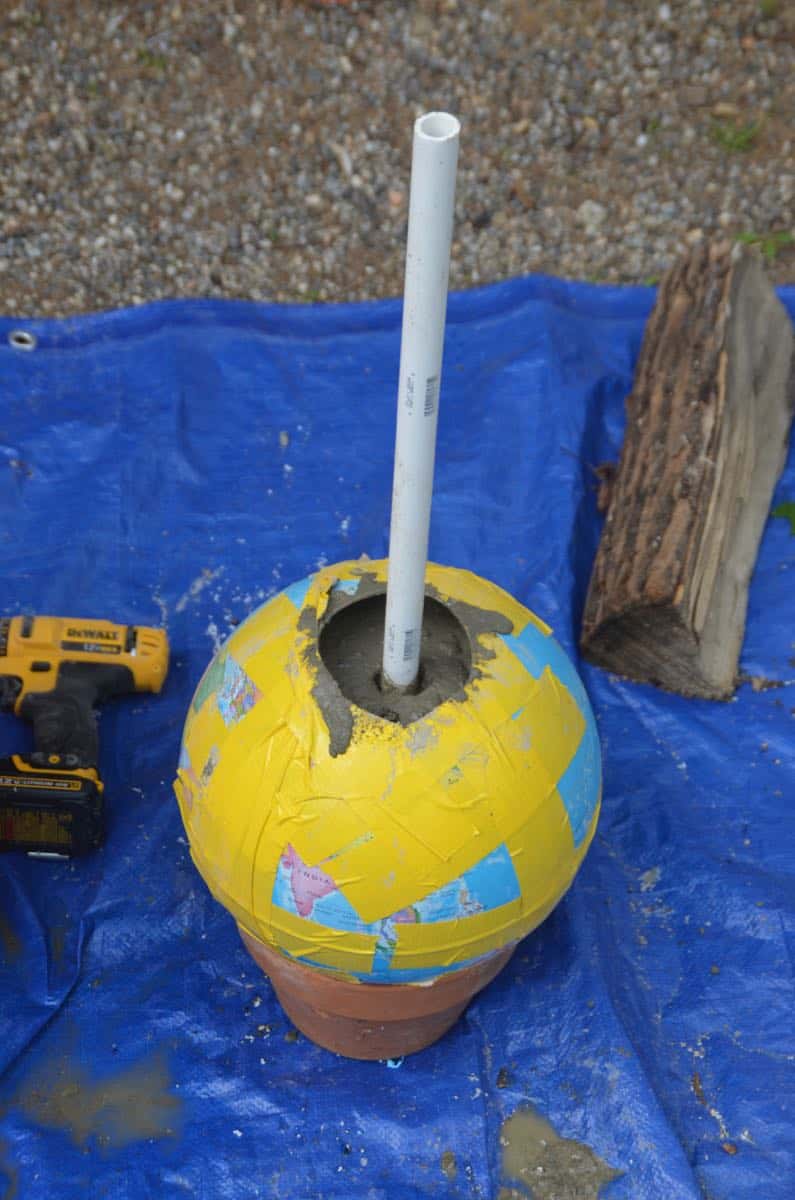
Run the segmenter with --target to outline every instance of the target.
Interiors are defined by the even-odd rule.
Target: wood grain
[[[705,243],[694,248],[665,275],[645,332],[627,410],[626,432],[588,592],[580,641],[585,657],[617,673],[689,695],[725,698],[733,693],[745,622],[748,586],[776,481],[784,464],[794,399],[793,336],[791,321],[766,278],[757,254],[748,248]]]

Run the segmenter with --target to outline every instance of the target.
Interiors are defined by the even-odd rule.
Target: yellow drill
[[[104,787],[97,768],[98,752],[96,706],[107,700],[133,692],[160,692],[167,673],[169,658],[168,640],[164,630],[97,620],[43,616],[0,618],[0,706],[33,723],[34,751],[30,754],[0,758],[0,850],[22,850],[34,855],[67,857],[86,853],[102,844],[104,835],[103,802]]]

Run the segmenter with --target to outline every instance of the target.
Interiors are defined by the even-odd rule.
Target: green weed
[[[780,251],[795,243],[795,237],[788,231],[771,231],[765,234],[761,234],[753,232],[746,232],[738,234],[735,240],[744,244],[758,246],[768,263],[773,263]]]
[[[710,132],[711,140],[722,149],[730,153],[744,153],[750,150],[761,128],[761,123],[757,121],[742,125],[730,120],[722,122],[713,121]]]
[[[165,71],[167,64],[167,60],[166,56],[160,53],[156,53],[143,46],[137,52],[137,59],[140,64],[146,68],[161,71]]]
[[[788,501],[780,504],[772,511],[771,516],[778,518],[782,518],[789,521],[791,534],[795,537],[795,501]]]

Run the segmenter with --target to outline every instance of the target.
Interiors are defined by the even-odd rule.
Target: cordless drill
[[[98,771],[98,740],[95,707],[107,700],[134,692],[160,692],[168,669],[169,651],[165,631],[149,627],[115,624],[108,621],[45,616],[0,618],[0,706],[33,723],[34,748],[33,753],[0,758],[0,849],[68,857],[84,854],[101,845],[104,837],[103,804],[104,786]]]

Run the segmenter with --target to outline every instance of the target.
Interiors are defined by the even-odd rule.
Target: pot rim
[[[299,997],[304,1004],[316,1010],[358,1020],[376,1020],[382,1024],[416,1019],[466,1004],[474,995],[488,985],[508,962],[518,943],[514,942],[492,952],[477,963],[443,974],[428,982],[407,984],[373,983],[348,980],[302,963],[286,955],[239,926],[240,935],[249,952],[271,980],[280,998],[282,993]]]

